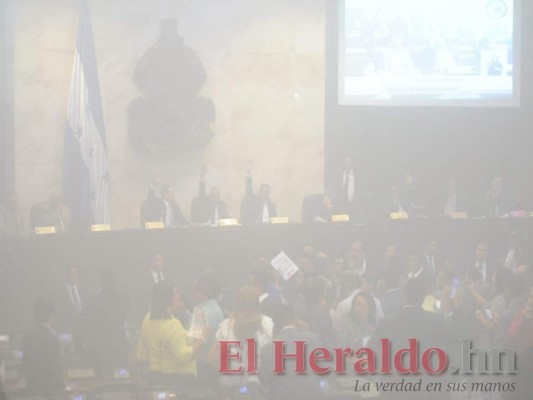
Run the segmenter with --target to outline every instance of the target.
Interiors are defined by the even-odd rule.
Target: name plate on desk
[[[161,221],[155,221],[151,222],[146,222],[145,225],[145,229],[149,230],[160,229],[164,229],[165,227],[164,223]]]
[[[239,224],[238,219],[236,218],[231,218],[227,219],[220,219],[219,222],[219,226],[238,226]]]
[[[96,375],[94,369],[88,368],[71,368],[73,369],[68,369],[65,371],[65,375],[66,375],[68,379],[92,379],[96,377]]]
[[[271,224],[289,224],[289,218],[287,217],[275,217],[271,218]]]
[[[408,213],[404,212],[397,212],[395,213],[390,213],[390,219],[395,220],[408,219]]]
[[[40,235],[55,234],[56,232],[56,228],[53,226],[48,226],[44,227],[35,227],[35,234]]]
[[[110,224],[95,224],[91,225],[91,230],[92,232],[96,232],[111,231],[111,227]]]
[[[468,213],[466,212],[452,212],[449,214],[451,219],[467,219],[468,217]]]
[[[350,216],[347,214],[335,214],[337,215],[332,215],[332,222],[349,222],[350,220]]]

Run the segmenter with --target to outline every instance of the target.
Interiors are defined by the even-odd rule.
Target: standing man
[[[440,265],[438,264],[437,257],[438,246],[437,241],[432,239],[432,240],[427,241],[424,247],[423,262],[423,267],[427,274],[433,280],[436,276],[440,269]]]
[[[47,396],[52,396],[65,389],[61,359],[60,343],[54,327],[54,306],[51,300],[43,298],[34,302],[34,314],[37,324],[33,329],[24,335],[22,344],[23,358],[23,367],[25,372],[27,389],[28,395]]]
[[[469,278],[475,283],[481,287],[487,288],[491,283],[493,271],[489,262],[488,261],[488,245],[483,242],[477,242],[475,250],[475,262],[473,266],[469,268],[468,273]]]
[[[337,199],[336,203],[341,211],[350,214],[351,216],[355,213],[358,197],[355,171],[352,158],[350,157],[345,157],[343,161],[343,167],[340,183],[337,183],[338,187],[337,192]]]
[[[77,327],[77,321],[82,309],[82,296],[80,296],[79,283],[79,272],[77,266],[71,266],[67,268],[65,281],[60,286],[57,295],[57,327],[63,332],[68,332],[72,333]]]
[[[148,270],[143,269],[137,281],[135,306],[136,312],[136,318],[140,323],[142,321],[150,309],[152,294],[154,286],[160,282],[165,281],[167,277],[165,273],[166,263],[162,254],[155,254],[151,259],[148,265]]]

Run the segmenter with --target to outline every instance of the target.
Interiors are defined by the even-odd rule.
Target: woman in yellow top
[[[151,310],[146,316],[142,324],[140,337],[137,347],[137,356],[140,360],[148,361],[152,384],[175,385],[178,389],[193,386],[196,376],[196,363],[194,357],[195,352],[202,344],[201,340],[193,341],[187,337],[187,332],[179,320],[174,317],[172,313],[183,307],[181,296],[174,286],[166,281],[161,281],[153,289]]]

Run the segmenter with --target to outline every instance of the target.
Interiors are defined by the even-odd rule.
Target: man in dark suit
[[[32,230],[38,227],[47,227],[51,226],[55,227],[56,231],[61,233],[68,232],[71,226],[72,218],[71,212],[65,203],[63,194],[60,190],[56,190],[51,193],[47,202],[35,204],[31,209],[30,214],[30,227]]]
[[[345,157],[343,161],[343,167],[342,171],[338,176],[335,183],[335,202],[340,212],[346,213],[353,216],[356,210],[358,199],[359,201],[359,189],[354,166],[353,161],[351,157]]]
[[[311,371],[306,374],[298,374],[294,373],[295,365],[295,359],[289,359],[284,362],[286,374],[277,374],[273,373],[275,364],[275,355],[273,343],[269,343],[261,349],[261,362],[259,370],[259,374],[262,385],[268,386],[268,393],[267,398],[273,400],[297,399],[320,400],[325,398],[324,394],[321,388],[319,376]],[[320,347],[320,341],[317,334],[306,330],[302,323],[293,314],[289,306],[285,305],[277,308],[275,315],[273,332],[275,340],[285,341],[285,354],[295,354],[296,351],[294,341],[305,341],[308,351]]]
[[[270,223],[270,219],[277,216],[276,205],[271,201],[270,194],[271,189],[269,185],[265,184],[261,185],[257,194],[255,194],[253,190],[252,173],[252,168],[248,168],[246,178],[246,194],[241,205],[241,222],[244,224],[259,224]]]
[[[344,268],[355,272],[360,276],[370,271],[370,269],[367,262],[366,251],[365,247],[362,241],[357,240],[352,243],[350,251],[346,253],[345,257]],[[374,273],[372,270],[372,275]]]
[[[216,225],[222,219],[228,218],[227,204],[221,200],[220,188],[216,187],[212,187],[208,196],[206,193],[206,183],[205,176],[207,172],[206,168],[202,166],[201,177],[199,184],[199,194],[193,201],[191,208],[191,221],[199,223],[207,223]]]
[[[160,254],[155,254],[150,261],[148,268],[142,270],[137,279],[137,283],[135,289],[136,296],[135,297],[135,303],[136,317],[139,322],[141,322],[149,311],[150,309],[152,294],[154,286],[159,282],[167,280],[166,273],[165,274],[166,265],[164,257]]]
[[[180,206],[176,203],[175,199],[174,190],[170,185],[166,185],[161,188],[161,219],[164,223],[167,228],[171,227],[180,226],[184,226],[188,224],[188,222],[182,214]]]
[[[156,181],[150,186],[148,194],[146,199],[142,202],[140,210],[141,218],[141,227],[144,228],[146,222],[157,222],[162,221],[161,203],[160,198],[156,196],[156,190],[159,184],[159,181]]]
[[[483,242],[477,242],[475,250],[475,260],[474,265],[470,267],[467,271],[467,275],[473,282],[477,284],[482,288],[487,289],[491,284],[493,271],[493,267],[488,260],[488,245]]]
[[[336,213],[336,208],[333,203],[332,196],[328,193],[318,195],[310,195],[305,198],[302,204],[302,223],[309,223],[318,222],[322,223],[331,222],[332,215]]]
[[[383,207],[383,216],[388,219],[391,213],[402,213],[404,212],[409,213],[412,209],[408,206],[408,202],[403,199],[401,195],[400,189],[397,185],[392,185],[388,194],[384,198]]]
[[[451,213],[458,212],[463,212],[467,211],[467,207],[464,195],[459,189],[456,179],[449,179],[447,189],[445,194],[442,194],[442,198],[440,198],[437,211],[437,215],[450,216]]]
[[[429,277],[433,280],[437,275],[440,269],[439,262],[437,256],[438,246],[437,241],[432,239],[432,240],[427,241],[424,247],[424,253],[422,259],[423,268]]]
[[[405,283],[412,279],[416,279],[420,282],[425,286],[426,293],[428,293],[432,286],[434,282],[431,272],[427,266],[423,263],[420,255],[418,251],[410,251],[407,256],[407,261],[406,265],[407,273],[403,281]]]
[[[405,304],[399,313],[387,315],[380,322],[367,347],[374,349],[377,361],[381,359],[381,348],[380,339],[389,339],[391,344],[393,354],[401,348],[406,348],[409,344],[409,339],[417,339],[419,346],[419,352],[431,347],[439,347],[448,351],[453,342],[451,334],[443,318],[433,313],[425,311],[421,308],[426,292],[426,285],[420,278],[412,278],[407,281],[404,293]],[[387,399],[438,399],[449,398],[449,392],[428,392],[423,389],[419,392],[402,392],[396,391],[380,393],[380,398]],[[422,376],[418,374],[412,375],[403,375],[396,373],[379,375],[383,381],[400,381],[403,377],[406,382],[417,382]],[[433,379],[438,380],[439,376],[433,375]],[[439,377],[445,379],[446,375]],[[444,382],[443,387],[447,387]]]
[[[80,293],[79,282],[79,272],[77,266],[69,266],[66,271],[66,275],[65,279],[57,289],[55,294],[56,314],[57,328],[63,333],[73,333],[77,328],[77,321],[83,307],[83,297]]]
[[[396,315],[402,311],[403,299],[403,294],[400,289],[399,280],[399,274],[395,274],[390,272],[386,274],[385,273],[381,281],[383,289],[383,294],[381,298],[382,309],[385,317]]]
[[[23,366],[26,377],[27,392],[31,395],[48,396],[52,396],[65,389],[61,360],[60,343],[53,326],[54,316],[54,306],[51,300],[43,298],[37,300],[34,304],[34,314],[37,324],[34,328],[24,335],[22,344],[23,358]]]
[[[484,216],[491,217],[498,217],[507,214],[511,210],[511,206],[509,197],[503,185],[503,180],[501,176],[497,176],[492,179],[490,187],[485,196],[484,201]]]
[[[161,197],[157,197],[153,188],[150,189],[147,199],[141,204],[141,223],[150,222],[156,222],[160,221],[164,223],[165,227],[168,228],[179,226],[186,226],[188,222],[181,212],[180,206],[176,203],[175,198],[174,189],[170,185],[165,185],[160,188]]]
[[[102,287],[97,293],[86,300],[84,309],[80,316],[80,331],[82,338],[84,358],[88,361],[91,366],[97,369],[107,365],[122,365],[128,361],[129,352],[124,327],[128,305],[128,297],[116,290],[117,282],[117,274],[113,269],[107,268],[102,273]]]

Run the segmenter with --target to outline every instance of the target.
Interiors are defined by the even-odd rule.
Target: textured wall
[[[241,0],[150,1],[140,0],[90,0],[107,132],[111,177],[112,224],[116,228],[137,227],[139,206],[153,177],[157,175],[165,182],[175,185],[178,200],[188,215],[191,200],[196,194],[197,177],[202,162],[209,165],[208,183],[219,184],[232,213],[237,214],[244,191],[244,170],[249,159],[254,160],[256,184],[264,182],[273,185],[273,197],[280,213],[299,221],[301,200],[307,193],[320,192],[323,188],[324,129],[324,76],[325,6],[323,1]],[[15,32],[16,174],[17,188],[23,208],[28,211],[32,203],[44,199],[48,191],[61,183],[62,141],[67,96],[77,25],[76,2],[69,0],[10,0],[14,3]],[[159,36],[159,20],[168,17],[179,17],[179,34],[199,56],[207,72],[207,80],[201,95],[213,99],[216,109],[215,136],[207,148],[170,161],[140,160],[133,152],[129,143],[127,107],[139,94],[131,79],[137,61]]]

